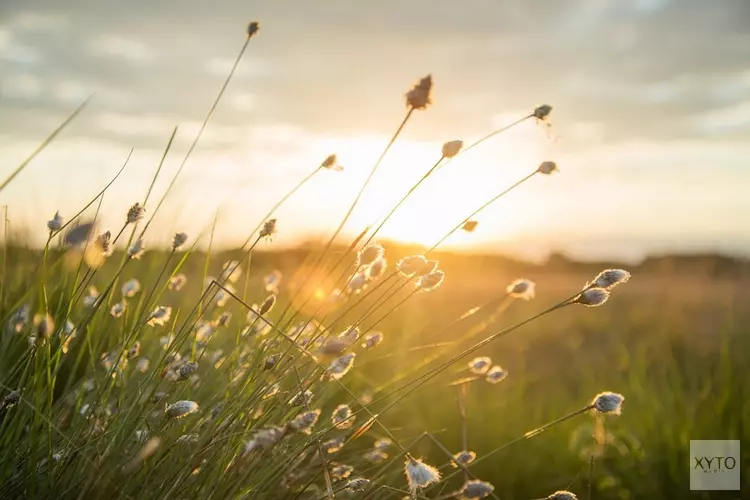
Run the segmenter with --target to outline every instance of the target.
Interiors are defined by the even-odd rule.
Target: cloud
[[[134,63],[140,64],[154,61],[156,58],[156,54],[153,48],[149,48],[143,43],[133,39],[115,35],[107,34],[98,36],[90,40],[88,44],[88,50],[94,57],[101,58],[106,58],[110,57],[121,58]]]

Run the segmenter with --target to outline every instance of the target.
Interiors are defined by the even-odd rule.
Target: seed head
[[[317,422],[321,412],[319,408],[315,410],[304,412],[298,415],[289,423],[289,427],[296,432],[301,432],[307,434],[311,434],[312,428]]]
[[[556,163],[552,161],[544,161],[538,166],[537,172],[545,175],[549,175],[555,172],[559,171],[558,167]]]
[[[250,22],[248,26],[247,31],[248,38],[252,38],[254,36],[259,32],[259,23],[256,21],[252,21],[254,22]]]
[[[118,318],[122,316],[125,310],[126,310],[127,304],[125,300],[123,300],[113,305],[110,309],[110,313],[114,318]]]
[[[468,364],[470,372],[480,375],[484,375],[489,369],[491,365],[491,358],[487,357],[476,357],[469,362]]]
[[[577,496],[569,491],[561,490],[554,493],[547,497],[547,500],[577,500]]]
[[[363,456],[364,459],[375,464],[379,464],[385,461],[389,458],[388,454],[382,451],[375,449],[367,451]]]
[[[264,301],[261,305],[259,309],[259,314],[262,316],[271,311],[276,303],[277,297],[275,294],[270,294]]]
[[[347,289],[350,294],[358,294],[362,292],[367,286],[368,274],[366,270],[367,269],[356,272],[350,280],[347,286]]]
[[[111,242],[111,231],[106,231],[99,235],[94,243],[95,246],[102,256],[105,257],[112,255],[113,250]]]
[[[444,143],[442,147],[442,156],[445,158],[451,158],[455,157],[459,153],[463,146],[463,141],[459,140],[455,140]]]
[[[170,319],[171,315],[172,308],[167,306],[157,306],[150,314],[148,318],[147,323],[151,326],[160,325],[164,325]]]
[[[368,349],[374,348],[380,344],[383,340],[384,336],[382,332],[371,332],[365,336],[362,344],[361,344],[363,348]]]
[[[408,455],[405,464],[405,473],[410,491],[413,497],[418,489],[426,487],[434,483],[438,482],[441,478],[440,472],[435,468],[421,461]]]
[[[573,302],[584,305],[588,307],[595,307],[604,304],[608,299],[610,294],[608,290],[603,288],[591,288],[583,291]]]
[[[626,283],[631,278],[631,273],[622,269],[608,269],[603,271],[594,279],[593,284],[596,287],[610,290],[619,284]]]
[[[413,256],[408,256],[401,259],[396,265],[399,272],[405,277],[411,277],[423,269],[427,261],[425,257],[421,255],[415,255]]]
[[[333,479],[344,479],[350,476],[354,469],[352,466],[345,464],[332,464],[331,475]]]
[[[391,439],[387,438],[381,438],[377,440],[376,440],[374,444],[374,448],[380,451],[387,451],[393,443]]]
[[[282,278],[282,274],[279,270],[275,270],[270,273],[264,276],[263,280],[264,282],[264,286],[266,291],[272,293],[278,293],[279,288],[278,288]]]
[[[379,259],[383,257],[385,251],[383,246],[379,244],[371,244],[361,249],[358,253],[358,258],[357,263],[358,267],[367,266],[373,263]]]
[[[472,463],[476,458],[476,453],[472,451],[463,450],[453,455],[453,460],[452,465],[455,469],[460,465],[466,466]]]
[[[460,493],[459,498],[462,500],[476,500],[484,498],[490,495],[494,489],[494,487],[491,483],[478,480],[468,480],[463,487]]]
[[[288,404],[291,406],[300,406],[309,404],[313,397],[313,393],[309,390],[305,390],[297,393],[289,400]]]
[[[259,449],[270,449],[282,440],[287,431],[286,427],[271,426],[261,429],[254,433],[251,439],[247,444],[245,450],[245,455]]]
[[[185,274],[180,273],[170,278],[168,284],[168,289],[175,291],[179,291],[183,288],[187,281],[187,278]]]
[[[351,428],[354,423],[355,419],[352,415],[351,408],[345,404],[341,404],[335,408],[331,416],[331,420],[333,425],[338,429],[347,429]]]
[[[132,346],[128,349],[127,354],[128,358],[132,359],[140,355],[141,344],[140,341],[136,340]]]
[[[552,106],[544,104],[539,106],[534,110],[533,115],[537,120],[545,120],[552,111]]]
[[[187,234],[183,232],[179,232],[174,234],[172,245],[172,249],[175,250],[179,250],[186,242],[188,238]]]
[[[51,220],[48,221],[47,224],[48,229],[53,233],[59,231],[62,227],[64,223],[63,219],[60,215],[59,211],[57,211]]]
[[[183,381],[189,379],[191,375],[195,373],[199,366],[197,362],[187,362],[179,367],[177,371],[177,381]]]
[[[64,238],[64,244],[68,246],[78,246],[88,241],[95,228],[95,223],[92,221],[79,224],[68,231]]]
[[[526,279],[517,279],[510,284],[506,289],[508,294],[512,297],[527,300],[534,298],[535,294],[535,283]]]
[[[277,231],[276,227],[277,219],[273,218],[275,219],[270,219],[264,223],[264,225],[260,233],[260,238],[268,237],[269,239]]]
[[[486,374],[486,381],[492,384],[499,383],[507,377],[508,372],[498,365],[496,365],[489,369],[489,370]]]
[[[342,166],[338,164],[336,154],[331,154],[321,163],[320,167],[329,170],[340,171],[344,170]]]
[[[149,370],[150,362],[148,358],[142,357],[137,362],[135,366],[136,371],[140,372],[141,373],[145,373]]]
[[[369,280],[376,279],[382,276],[387,268],[387,263],[386,259],[381,257],[371,264],[367,269],[367,277]]]
[[[431,75],[428,75],[421,79],[406,95],[407,105],[417,110],[426,109],[431,103],[431,99],[432,79]]]
[[[141,287],[140,282],[136,279],[131,279],[123,284],[121,291],[123,297],[130,298],[136,295],[140,291]]]
[[[444,272],[440,270],[436,270],[420,278],[417,286],[421,289],[425,291],[431,291],[435,289],[441,285],[444,279]]]
[[[350,494],[363,491],[370,484],[370,480],[365,478],[357,477],[359,478],[354,478],[348,481],[345,491]]]
[[[127,253],[130,258],[135,259],[139,259],[143,254],[145,250],[142,238],[138,238],[129,248]]]
[[[36,314],[33,319],[34,332],[37,338],[42,340],[47,338],[53,333],[54,329],[54,319],[47,313],[42,314]]]
[[[144,217],[145,213],[145,208],[140,205],[141,204],[137,202],[131,206],[127,213],[127,223],[130,224],[134,223],[140,220]]]
[[[591,404],[596,411],[605,414],[609,414],[620,415],[622,404],[624,400],[624,396],[611,392],[603,392],[598,394],[597,394]]]
[[[328,368],[328,375],[335,380],[341,379],[353,366],[356,353],[351,352],[343,355],[333,361]]]
[[[165,414],[168,419],[177,419],[182,418],[190,414],[197,412],[199,408],[198,404],[196,402],[187,400],[182,400],[174,403],[166,407]]]
[[[10,408],[16,405],[20,401],[21,395],[20,390],[13,390],[4,397],[1,407],[3,409]]]
[[[466,232],[471,233],[476,229],[478,225],[478,221],[471,220],[464,223],[461,229]]]

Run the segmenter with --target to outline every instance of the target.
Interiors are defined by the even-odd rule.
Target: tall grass
[[[329,158],[293,186],[260,220],[231,260],[225,260],[211,250],[217,218],[209,229],[209,252],[196,252],[201,233],[185,248],[185,235],[177,234],[171,249],[142,249],[142,241],[222,98],[258,24],[253,23],[237,58],[169,187],[152,210],[149,201],[177,130],[172,133],[142,202],[133,205],[115,234],[97,232],[97,216],[117,176],[67,223],[57,217],[49,221],[47,242],[42,251],[14,246],[6,232],[1,286],[2,348],[0,355],[0,494],[8,498],[390,498],[406,495],[416,498],[506,498],[521,490],[527,497],[576,498],[568,490],[575,486],[589,498],[640,491],[637,484],[611,484],[611,478],[637,480],[637,473],[611,474],[618,467],[610,449],[629,457],[647,448],[647,443],[625,442],[615,430],[631,426],[629,405],[617,423],[624,397],[597,385],[602,371],[637,380],[627,386],[643,390],[632,399],[657,405],[658,399],[645,396],[652,366],[645,360],[629,374],[607,363],[597,367],[601,346],[587,345],[586,352],[557,366],[546,382],[556,387],[561,373],[587,390],[564,391],[543,401],[508,384],[505,376],[522,378],[527,366],[496,364],[500,341],[548,321],[567,322],[594,314],[606,324],[610,299],[615,302],[630,274],[619,269],[580,277],[542,298],[543,305],[534,307],[534,282],[484,280],[489,292],[475,296],[446,292],[465,270],[429,260],[441,244],[487,206],[538,175],[555,171],[548,162],[485,202],[422,254],[395,257],[372,240],[400,206],[426,179],[458,154],[446,146],[437,161],[385,216],[366,228],[334,259],[335,240],[414,111],[428,106],[432,79],[423,79],[407,93],[407,113],[325,246],[283,273],[250,263],[258,242],[272,237],[276,227],[275,212],[321,169],[332,169],[336,157]],[[728,337],[721,363],[711,367],[724,384],[716,402],[732,433],[748,410],[746,404],[734,415],[737,383]],[[674,362],[656,366],[658,384],[683,383]],[[573,423],[583,430],[571,451],[554,431]],[[487,401],[497,399],[514,411],[495,419],[486,415]],[[510,126],[532,117],[543,121],[552,109],[543,105]],[[689,393],[658,393],[690,406]],[[533,455],[533,460],[508,459],[508,450]],[[483,137],[464,150],[475,148],[508,127]],[[684,472],[674,460],[672,473],[684,479]],[[95,203],[94,218],[82,218]],[[517,463],[534,464],[525,472]],[[125,249],[114,249],[122,237]]]

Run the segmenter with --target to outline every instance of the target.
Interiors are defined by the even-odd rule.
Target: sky
[[[0,5],[0,178],[5,178],[87,95],[96,94],[85,111],[0,194],[0,205],[7,206],[11,230],[24,228],[37,243],[46,239],[45,223],[58,209],[64,218],[74,214],[108,182],[134,147],[128,167],[102,200],[100,226],[118,231],[129,205],[143,198],[174,126],[177,136],[151,197],[156,201],[179,166],[243,44],[248,21],[261,23],[201,140],[149,230],[148,245],[166,244],[177,230],[206,241],[215,218],[214,245],[228,247],[243,241],[273,204],[331,153],[337,153],[343,172],[320,171],[276,213],[279,231],[272,245],[281,247],[330,236],[406,112],[404,93],[425,74],[434,77],[433,105],[413,114],[347,223],[344,234],[350,237],[378,219],[439,159],[442,142],[459,139],[468,143],[531,112],[539,103],[553,106],[550,129],[528,120],[461,156],[426,181],[381,230],[381,238],[432,245],[474,209],[548,160],[558,162],[560,173],[534,177],[478,215],[476,232],[456,234],[445,242],[445,248],[501,252],[537,259],[555,250],[581,258],[639,259],[647,254],[713,252],[750,256],[750,3],[745,0],[462,0],[378,0],[277,0],[264,2],[184,0],[4,0]]]

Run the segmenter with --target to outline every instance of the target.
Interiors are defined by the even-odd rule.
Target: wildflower
[[[251,22],[250,22],[248,26],[247,31],[248,38],[251,38],[259,32],[259,23],[255,21]]]
[[[348,293],[353,294],[358,294],[366,288],[368,276],[366,270],[356,272],[353,276],[348,282],[347,287]]]
[[[541,105],[536,108],[533,113],[534,118],[541,121],[547,120],[546,119],[552,110],[552,106],[544,104],[546,105]]]
[[[462,230],[466,232],[471,233],[475,230],[478,225],[478,221],[470,220],[466,222],[465,222],[461,228]]]
[[[374,449],[365,453],[363,456],[364,459],[375,464],[381,463],[385,461],[389,458],[389,455],[381,450]]]
[[[182,273],[175,275],[170,278],[168,284],[168,289],[175,291],[179,291],[183,288],[187,281],[186,275]]]
[[[452,158],[456,156],[460,151],[463,146],[463,141],[459,140],[455,140],[444,143],[442,147],[442,156],[445,158]]]
[[[338,380],[342,378],[353,366],[356,353],[350,352],[334,360],[330,365],[328,369],[328,373],[331,378]]]
[[[113,305],[110,310],[110,314],[115,318],[117,318],[121,317],[125,310],[127,306],[127,304],[125,300],[123,300]]]
[[[263,316],[264,315],[272,310],[276,302],[277,298],[276,294],[271,294],[264,300],[259,309],[259,315]]]
[[[127,253],[130,258],[135,259],[139,259],[144,254],[145,250],[142,238],[138,238],[135,243],[132,244],[128,249]]]
[[[151,326],[160,325],[164,325],[170,319],[172,310],[171,307],[165,306],[157,306],[155,310],[151,312],[146,322]]]
[[[610,290],[619,284],[626,283],[631,278],[631,273],[622,269],[607,269],[598,274],[592,284],[596,287]]]
[[[197,362],[188,362],[179,367],[177,381],[183,381],[189,378],[192,374],[196,372],[199,366]]]
[[[357,477],[359,478],[354,478],[348,481],[345,491],[348,493],[354,493],[362,491],[370,484],[370,480],[365,478]]]
[[[476,458],[476,453],[472,451],[463,450],[453,455],[452,467],[456,468],[460,465],[466,466],[472,463]]]
[[[535,282],[525,279],[517,279],[510,284],[506,289],[507,293],[512,297],[527,300],[534,298],[535,294]]]
[[[110,256],[113,251],[113,248],[111,242],[111,231],[106,231],[98,235],[94,245],[99,251],[100,255],[104,257]]]
[[[54,319],[47,313],[42,314],[36,314],[33,319],[33,324],[35,333],[38,339],[42,340],[48,338],[52,333],[54,329]]]
[[[197,412],[199,408],[198,404],[196,402],[187,400],[182,400],[176,402],[171,405],[167,406],[165,412],[167,418],[172,419],[172,418],[177,419],[182,418],[190,414]]]
[[[263,281],[265,290],[268,292],[277,294],[278,290],[279,284],[282,278],[282,274],[279,270],[275,270],[270,273],[264,276]]]
[[[139,356],[140,352],[141,345],[140,341],[135,340],[134,344],[128,349],[127,357],[131,359]]]
[[[380,451],[386,451],[393,443],[391,439],[389,438],[381,438],[377,440],[376,440],[374,444],[374,449],[376,449]]]
[[[68,246],[78,246],[88,241],[94,229],[95,225],[93,221],[79,224],[75,227],[68,231],[64,238],[64,244]]]
[[[130,298],[134,296],[139,292],[141,288],[140,283],[137,279],[131,279],[123,284],[121,292],[124,297]]]
[[[366,349],[374,348],[380,344],[383,340],[384,336],[382,332],[371,332],[364,337],[364,341],[361,346]]]
[[[338,438],[331,439],[322,443],[323,450],[329,454],[335,453],[341,450],[346,440],[343,436]]]
[[[339,404],[334,410],[331,416],[331,420],[333,425],[338,429],[347,429],[351,428],[355,420],[352,416],[352,412],[350,407],[345,404]]]
[[[608,290],[603,288],[589,288],[584,291],[574,299],[572,303],[582,304],[588,307],[595,307],[604,304],[608,299],[610,294]]]
[[[367,269],[367,279],[375,279],[383,275],[387,267],[387,262],[385,258],[381,257],[372,263]]]
[[[431,75],[428,75],[423,78],[406,94],[407,106],[418,110],[425,109],[431,103],[431,99],[432,79]]]
[[[224,263],[222,267],[222,272],[221,272],[219,281],[228,281],[234,283],[240,278],[242,274],[242,270],[240,266],[240,262],[236,260],[231,260]]]
[[[0,405],[0,408],[5,409],[10,408],[16,405],[20,400],[21,394],[19,390],[14,390],[9,393],[3,398],[2,405]]]
[[[146,373],[149,369],[150,363],[149,359],[145,357],[141,357],[136,364],[135,368],[138,372],[142,373]]]
[[[336,154],[331,154],[321,163],[320,168],[337,171],[342,171],[343,167],[338,164]]]
[[[349,477],[354,470],[352,466],[345,464],[335,464],[331,469],[331,475],[333,479],[344,479]]]
[[[498,365],[496,365],[489,369],[489,370],[486,374],[486,379],[488,383],[494,384],[499,383],[507,377],[508,372]]]
[[[488,357],[477,357],[468,362],[469,369],[471,372],[479,375],[483,375],[489,370],[491,363],[491,359]]]
[[[270,219],[264,223],[263,227],[260,232],[260,238],[268,237],[269,238],[275,234],[277,230],[276,228],[277,219],[273,218],[275,219]]]
[[[549,175],[555,172],[559,171],[558,167],[556,163],[552,161],[544,161],[538,166],[537,172],[545,175]]]
[[[184,245],[188,238],[187,234],[183,232],[179,232],[174,235],[172,245],[172,249],[176,251],[177,250],[178,250]]]
[[[373,263],[377,260],[383,257],[385,251],[383,246],[379,244],[372,244],[365,247],[358,252],[357,261],[357,267],[367,266]]]
[[[417,286],[425,291],[431,291],[435,289],[441,285],[444,279],[444,272],[439,270],[430,273],[422,277],[418,282]]]
[[[597,394],[591,404],[592,407],[599,412],[605,414],[621,415],[621,407],[624,400],[624,396],[611,392],[603,392],[598,394]]]
[[[427,261],[425,257],[421,255],[415,255],[413,256],[408,256],[401,259],[396,266],[401,275],[405,277],[411,277],[424,268]]]
[[[47,222],[47,226],[49,231],[53,233],[59,231],[62,227],[64,223],[63,219],[60,215],[59,211],[57,211],[52,219]]]
[[[126,219],[128,224],[134,223],[142,219],[145,214],[145,208],[140,205],[141,204],[137,202],[130,207],[127,213]]]
[[[292,406],[300,406],[309,404],[313,397],[313,393],[309,390],[305,390],[297,393],[289,400],[288,404]]]
[[[311,434],[311,429],[317,422],[321,412],[318,408],[317,410],[307,411],[300,414],[290,421],[289,426],[291,429],[297,432],[301,432],[307,434]]]
[[[258,449],[268,449],[280,442],[286,434],[287,430],[286,428],[272,426],[261,429],[254,433],[251,439],[247,444],[245,449],[245,453],[249,453]]]
[[[568,491],[563,490],[561,491],[557,491],[551,495],[546,498],[546,500],[577,500],[578,497],[574,494]]]
[[[441,477],[440,472],[435,468],[408,455],[405,464],[405,473],[410,491],[413,497],[418,489],[426,487],[439,481]]]
[[[459,497],[462,500],[473,500],[485,498],[491,494],[495,487],[491,483],[478,480],[468,480],[461,489]]]

